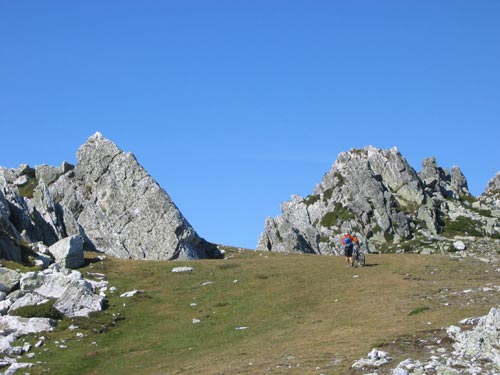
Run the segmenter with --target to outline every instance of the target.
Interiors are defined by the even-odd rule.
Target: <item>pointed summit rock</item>
[[[451,172],[451,173],[437,165],[435,157],[425,158],[422,164],[422,170],[418,174],[423,183],[428,193],[432,196],[437,196],[443,199],[449,198],[454,199],[458,199],[469,196],[471,195],[468,189],[468,185],[465,177],[458,166],[453,166]]]
[[[215,245],[209,243],[198,236],[168,195],[138,162],[133,154],[124,152],[100,133],[95,133],[80,148],[77,153],[78,162],[72,173],[65,174],[50,186],[50,190],[55,200],[71,211],[84,233],[88,244],[111,255],[122,258],[167,260],[174,259],[195,259],[220,256],[219,252]]]
[[[258,249],[284,251],[288,250],[326,254],[334,252],[341,234],[346,231],[356,231],[364,237],[380,242],[396,239],[409,239],[417,226],[433,233],[437,231],[436,216],[416,172],[401,155],[396,148],[384,150],[369,146],[363,149],[354,149],[348,152],[340,153],[337,160],[311,195],[303,199],[297,196],[282,205],[282,215],[274,219],[267,218],[266,227],[259,240]],[[408,207],[408,216],[402,212],[401,207]],[[298,241],[283,241],[287,238],[298,238]]]
[[[495,177],[491,179],[488,183],[486,188],[482,195],[480,196],[480,200],[495,209],[500,211],[500,172],[498,172]]]

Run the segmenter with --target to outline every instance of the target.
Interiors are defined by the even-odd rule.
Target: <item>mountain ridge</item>
[[[123,151],[97,131],[78,149],[76,166],[64,162],[58,167],[44,165],[33,167],[23,164],[16,169],[0,168],[0,234],[1,256],[20,261],[22,250],[21,241],[30,244],[41,242],[49,246],[61,239],[76,234],[81,236],[87,249],[102,251],[116,257],[140,259],[192,259],[215,258],[223,256],[216,246],[199,237],[167,193],[140,165],[133,153]],[[421,172],[414,170],[396,147],[385,149],[369,146],[341,153],[308,197],[293,195],[291,200],[282,204],[282,214],[274,218],[268,217],[257,244],[257,250],[322,254],[338,253],[338,239],[342,231],[355,231],[364,239],[365,247],[370,242],[373,251],[386,250],[390,244],[398,245],[416,240],[437,241],[451,234],[498,237],[500,232],[500,172],[490,180],[484,192],[478,198],[471,195],[465,177],[457,165],[449,171],[440,167],[433,156],[423,160]],[[441,251],[450,245],[434,246],[434,250]]]
[[[351,230],[362,237],[366,245],[370,241],[378,250],[390,243],[399,244],[406,241],[421,239],[438,241],[452,229],[466,235],[498,237],[500,233],[499,174],[491,180],[483,194],[476,198],[469,192],[466,178],[456,165],[449,171],[438,166],[434,157],[424,158],[421,171],[417,173],[395,147],[388,149],[381,149],[371,146],[340,153],[336,161],[310,195],[303,197],[296,195],[281,205],[281,215],[266,218],[264,230],[259,237],[257,249],[265,251],[296,252],[323,254],[338,253],[340,234]],[[461,221],[460,225],[455,224],[457,220]]]

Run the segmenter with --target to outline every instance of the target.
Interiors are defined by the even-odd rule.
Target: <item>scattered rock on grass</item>
[[[176,273],[182,273],[193,272],[194,269],[191,267],[176,267],[172,269],[171,272]]]
[[[125,298],[129,298],[134,296],[139,293],[143,293],[145,291],[141,290],[133,290],[121,294],[120,297]]]

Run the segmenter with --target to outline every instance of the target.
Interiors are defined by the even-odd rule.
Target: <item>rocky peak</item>
[[[21,232],[25,232],[25,238],[32,242],[40,241],[49,246],[63,238],[77,234],[83,238],[86,248],[99,250],[120,258],[149,259],[194,259],[221,256],[217,247],[200,238],[167,194],[138,162],[133,154],[124,152],[100,133],[95,133],[78,150],[76,167],[64,161],[60,167],[40,166],[33,168],[23,165],[16,170],[2,169],[0,173],[0,184],[3,188],[0,200],[2,217],[0,223],[9,233],[9,238],[19,241]]]
[[[315,190],[315,194],[327,191],[336,187],[340,187],[348,198],[355,198],[360,193],[366,195],[367,187],[369,192],[374,192],[367,185],[375,184],[378,188],[383,185],[383,189],[396,193],[399,198],[407,200],[411,202],[422,203],[424,196],[419,182],[416,173],[395,147],[387,150],[380,149],[370,146],[363,149],[354,149],[348,152],[341,153],[331,169],[325,176],[320,184]]]
[[[485,194],[493,194],[500,195],[500,172],[498,172],[495,177],[491,179],[488,183],[487,187],[485,191]]]
[[[96,132],[80,147],[77,153],[78,167],[76,172],[78,178],[87,183],[95,183],[106,173],[117,156],[127,156],[136,159],[131,153],[124,153],[111,141],[107,139],[100,133]]]
[[[480,200],[486,204],[493,207],[497,210],[500,210],[500,172],[498,172],[495,177],[491,179],[488,183],[484,193],[480,196]]]
[[[490,234],[498,233],[498,221],[490,221],[486,226],[486,219],[477,214],[480,210],[472,206],[473,197],[469,193],[466,180],[458,167],[453,167],[451,173],[437,165],[435,158],[426,158],[423,163],[423,170],[418,174],[396,148],[382,149],[369,146],[362,149],[353,149],[347,152],[340,153],[336,161],[311,194],[305,198],[293,196],[291,201],[283,203],[281,207],[283,213],[275,218],[267,218],[264,231],[261,235],[257,246],[258,250],[311,252],[321,254],[337,252],[340,234],[346,231],[353,231],[363,239],[375,244],[399,243],[420,237],[428,239],[436,236],[443,231],[443,226],[451,220],[466,218],[467,224],[483,228]]]
[[[132,153],[123,152],[112,142],[96,132],[77,152],[78,161],[73,178],[61,179],[50,188],[54,195],[62,197],[61,202],[72,210],[91,243],[97,248],[119,257],[128,258],[162,259],[203,258],[217,256],[218,252],[215,247],[199,237],[169,196],[143,168]],[[68,185],[74,188],[68,195]]]

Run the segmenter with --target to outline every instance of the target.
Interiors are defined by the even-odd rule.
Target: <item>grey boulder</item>
[[[53,245],[49,247],[49,251],[54,257],[56,263],[65,268],[75,269],[80,267],[84,265],[85,261],[84,259],[83,242],[79,235],[74,235],[69,237],[64,238]]]

